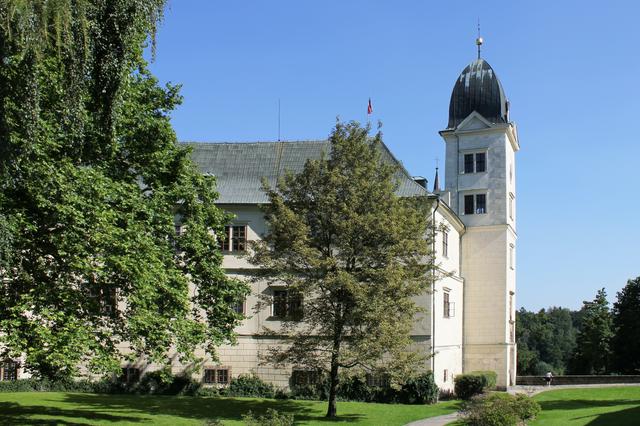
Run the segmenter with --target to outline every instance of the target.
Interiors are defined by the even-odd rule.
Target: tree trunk
[[[332,356],[330,376],[330,389],[328,403],[328,408],[326,416],[328,418],[335,418],[337,415],[336,396],[337,398],[337,387],[339,379],[338,374],[338,362],[337,355],[335,352]]]
[[[339,370],[339,360],[340,348],[343,328],[342,317],[335,323],[334,328],[333,344],[331,361],[330,378],[330,388],[328,406],[326,417],[329,418],[333,418],[337,417],[337,407],[336,405],[337,389],[339,378],[338,374]]]

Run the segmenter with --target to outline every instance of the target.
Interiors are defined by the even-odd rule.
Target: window
[[[479,153],[472,153],[464,155],[464,174],[475,173],[480,173],[486,171],[486,152],[481,152]]]
[[[371,387],[377,387],[386,388],[390,386],[390,379],[387,374],[379,373],[367,373],[365,378],[366,380],[366,384]]]
[[[117,303],[116,288],[104,286],[95,285],[90,288],[90,297],[94,303],[98,305],[100,313],[104,315],[110,315],[114,314],[116,309]]]
[[[234,303],[233,306],[232,305],[234,312],[243,315],[245,314],[245,300],[244,300]]]
[[[448,378],[448,369],[444,369],[443,374],[443,382],[447,382]]]
[[[279,318],[285,318],[295,320],[300,320],[302,317],[302,295],[298,293],[294,293],[285,289],[280,289],[278,290],[273,290],[273,295],[272,316]]]
[[[464,215],[473,214],[484,214],[487,212],[486,207],[486,194],[474,194],[470,195],[464,195]]]
[[[247,231],[247,225],[233,225],[231,226],[225,226],[224,239],[221,240],[221,250],[226,252],[233,251],[246,251]]]
[[[291,384],[295,386],[313,385],[319,383],[321,378],[320,372],[316,370],[294,369],[292,372],[291,380]]]
[[[122,373],[121,377],[122,381],[126,382],[127,383],[134,383],[140,380],[140,370],[139,368],[131,367],[123,367],[122,369]]]
[[[230,380],[230,369],[227,367],[216,367],[214,368],[205,368],[204,375],[204,383],[209,384],[228,384]]]
[[[9,360],[0,363],[0,381],[14,381],[18,379],[18,369],[19,365],[16,362]]]
[[[444,257],[448,257],[448,233],[447,231],[443,231],[442,234],[442,253]]]
[[[443,309],[444,317],[446,318],[450,317],[450,295],[448,292],[444,292],[446,293],[443,293]]]
[[[512,219],[514,219],[514,196],[511,192],[509,195],[509,217]]]
[[[512,244],[510,244],[509,253],[509,265],[511,269],[515,269],[515,255],[514,250],[515,252],[515,246]]]

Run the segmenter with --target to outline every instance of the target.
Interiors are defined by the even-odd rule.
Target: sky
[[[280,105],[280,135],[282,140],[325,140],[336,119],[366,121],[368,98],[373,104],[372,122],[382,121],[384,141],[412,175],[426,176],[432,183],[436,159],[444,159],[444,143],[437,132],[446,127],[451,90],[462,69],[475,58],[478,18],[484,43],[482,54],[496,72],[510,101],[510,118],[517,123],[521,149],[517,154],[517,306],[535,310],[556,305],[578,310],[584,300],[591,300],[599,288],[605,287],[611,302],[628,279],[640,276],[640,162],[640,139],[637,128],[640,117],[640,1],[480,1],[272,0],[217,1],[207,0],[171,0],[157,36],[157,51],[150,67],[161,82],[181,83],[184,102],[172,115],[172,122],[180,141],[272,141],[278,139],[278,101]]]

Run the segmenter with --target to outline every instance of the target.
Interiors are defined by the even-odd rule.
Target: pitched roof
[[[307,159],[319,159],[323,151],[327,153],[331,146],[327,140],[321,141],[253,142],[227,143],[187,142],[181,143],[192,148],[192,159],[203,173],[216,176],[220,204],[256,204],[269,202],[261,187],[261,178],[265,176],[272,185],[287,169],[295,173],[301,172]],[[399,165],[398,177],[400,184],[397,193],[401,196],[411,196],[428,195],[428,191],[414,181],[398,160],[393,156],[387,147],[383,144],[382,154],[385,161]]]

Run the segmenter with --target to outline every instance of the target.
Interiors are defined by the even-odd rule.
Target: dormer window
[[[475,153],[464,154],[464,172],[465,174],[486,172],[486,152],[479,152]]]

